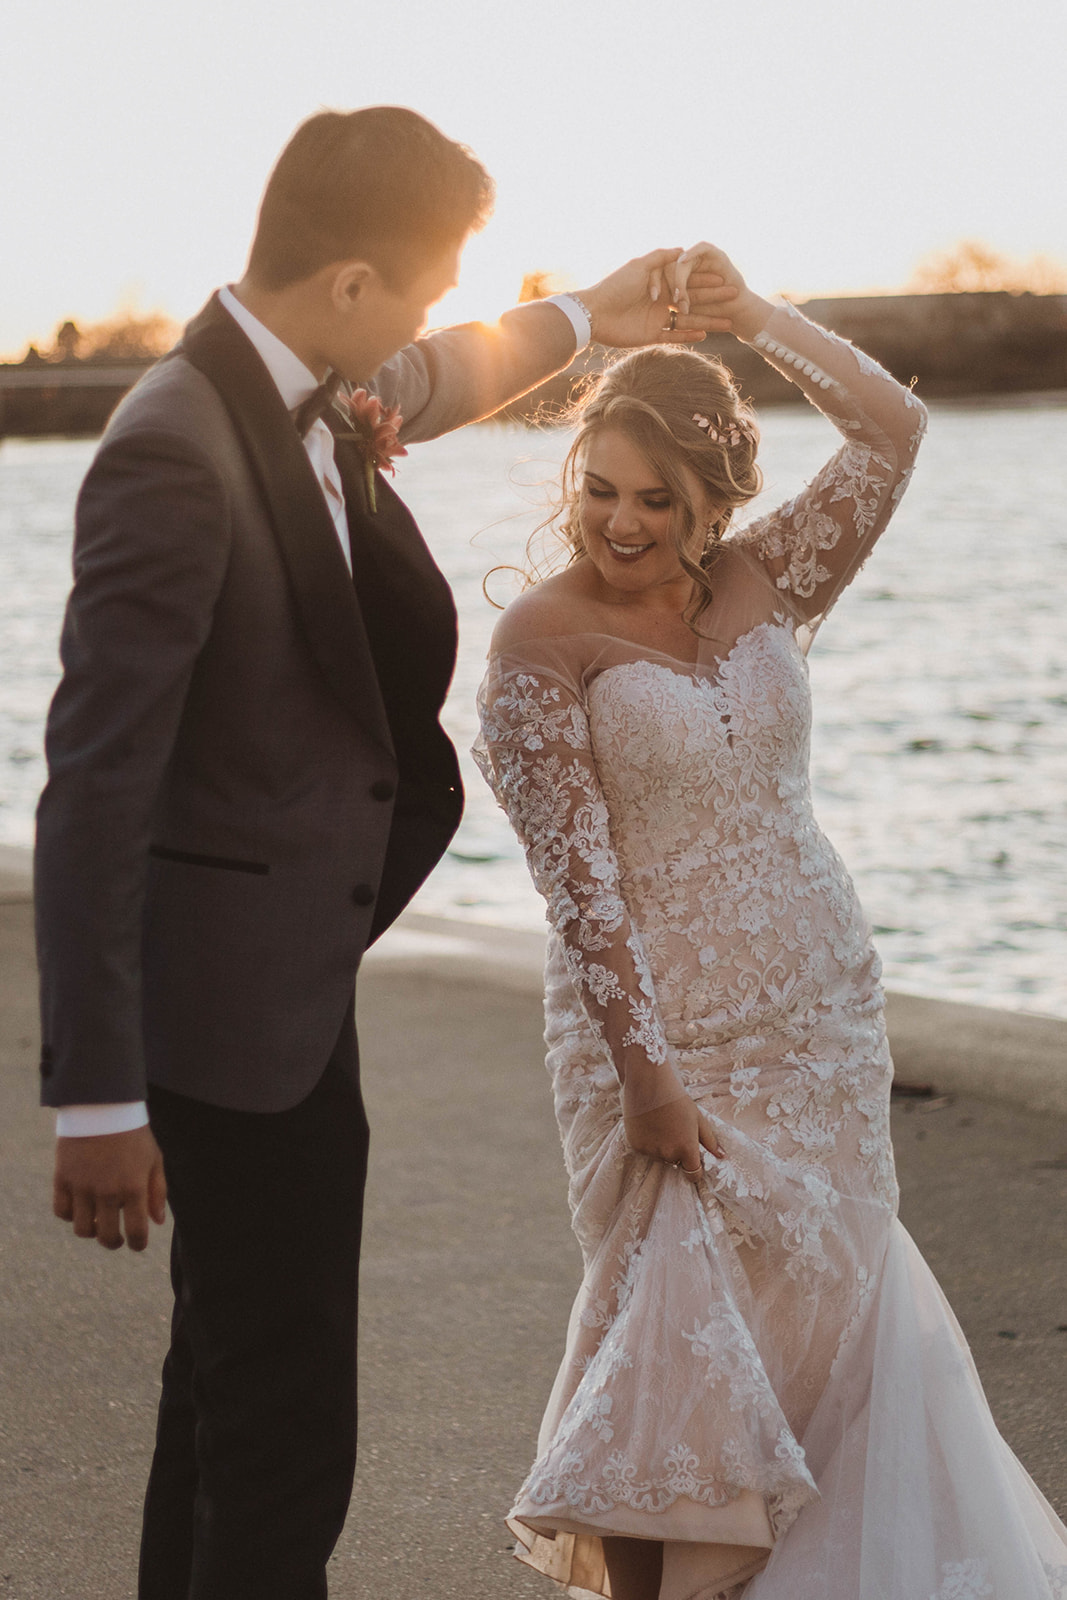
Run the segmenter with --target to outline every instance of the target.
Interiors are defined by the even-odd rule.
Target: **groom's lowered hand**
[[[165,1219],[166,1186],[162,1155],[149,1127],[145,1126],[131,1131],[82,1137],[60,1137],[56,1142],[53,1207],[55,1216],[72,1223],[76,1236],[94,1239],[108,1249],[119,1249],[125,1241],[133,1251],[143,1251],[149,1241],[149,1219],[161,1225]]]
[[[657,342],[687,344],[700,342],[708,331],[728,331],[731,323],[722,316],[722,302],[734,299],[736,292],[718,273],[695,270],[688,277],[685,313],[672,302],[670,269],[682,254],[681,249],[657,250],[629,262],[593,286],[576,292],[590,314],[592,341],[617,348],[630,348]]]

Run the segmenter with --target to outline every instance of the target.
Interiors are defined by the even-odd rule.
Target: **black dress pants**
[[[325,1566],[345,1520],[355,1464],[357,1276],[369,1134],[360,1091],[354,1018],[350,1012],[325,1072],[309,1097],[288,1112],[256,1114],[222,1109],[164,1090],[150,1089],[149,1118],[163,1153],[173,1219],[172,1276],[175,1298],[170,1349],[164,1365],[156,1447],[145,1501],[138,1600],[322,1600],[327,1593]]]

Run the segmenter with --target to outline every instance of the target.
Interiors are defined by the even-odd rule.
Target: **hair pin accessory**
[[[741,443],[742,433],[737,423],[733,421],[726,423],[720,418],[711,419],[699,413],[694,413],[692,419],[699,428],[706,433],[711,442],[736,447]]]

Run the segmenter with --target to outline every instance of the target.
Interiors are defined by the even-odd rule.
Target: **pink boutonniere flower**
[[[406,456],[407,450],[399,444],[398,434],[403,419],[398,408],[383,406],[380,400],[361,388],[349,394],[338,392],[334,402],[353,430],[337,437],[356,441],[363,458],[364,479],[371,513],[376,514],[375,472],[379,469],[395,475],[394,458]]]

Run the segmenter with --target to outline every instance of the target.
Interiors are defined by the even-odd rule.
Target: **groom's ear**
[[[349,314],[360,307],[360,302],[365,300],[372,289],[380,283],[379,275],[374,267],[362,260],[353,260],[342,263],[335,268],[331,286],[331,298],[336,310],[344,314]]]

